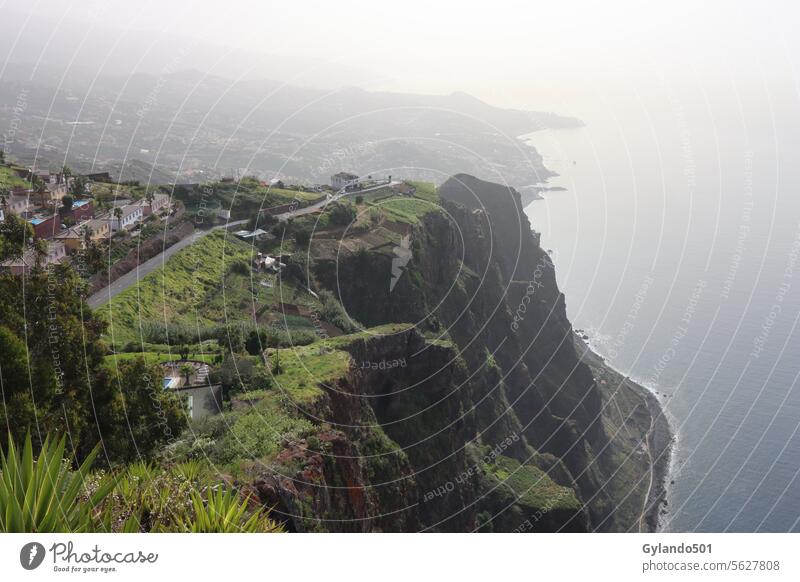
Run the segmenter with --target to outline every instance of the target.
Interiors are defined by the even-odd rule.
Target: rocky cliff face
[[[647,465],[633,463],[620,472],[622,456],[632,456],[634,444],[612,444],[602,388],[575,348],[572,327],[566,316],[564,297],[557,287],[553,266],[523,212],[516,190],[458,174],[440,187],[443,212],[429,212],[412,232],[412,257],[392,287],[393,255],[384,245],[343,246],[332,260],[330,253],[318,253],[312,265],[316,285],[335,291],[351,316],[369,327],[396,322],[408,323],[402,331],[378,332],[370,330],[342,344],[353,362],[350,370],[317,404],[328,454],[309,454],[303,443],[282,453],[291,463],[295,478],[266,477],[255,484],[264,501],[290,516],[296,529],[320,528],[349,531],[399,530],[482,531],[573,531],[626,529],[642,504],[641,492],[632,486],[626,494],[617,474],[641,481]],[[638,396],[629,394],[631,408]],[[614,511],[626,503],[626,512]]]

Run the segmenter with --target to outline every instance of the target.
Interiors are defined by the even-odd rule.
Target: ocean
[[[525,209],[534,228],[542,233],[542,247],[551,249],[571,322],[590,336],[590,345],[614,367],[657,393],[676,433],[666,515],[661,516],[661,531],[800,531],[800,168],[800,130],[792,93],[714,93],[703,100],[665,90],[661,95],[632,95],[583,114],[584,128],[536,132],[524,138],[542,154],[547,167],[561,174],[545,183],[566,190],[545,192]]]

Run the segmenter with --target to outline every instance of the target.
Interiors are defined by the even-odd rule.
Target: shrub
[[[355,208],[348,204],[337,203],[332,205],[330,212],[330,219],[331,223],[341,225],[350,225],[356,218],[357,214]]]
[[[333,293],[327,290],[324,290],[319,293],[319,298],[322,304],[322,309],[321,314],[324,319],[337,327],[346,333],[352,333],[356,332],[363,327],[363,326],[348,315],[341,304]]]
[[[294,236],[295,242],[299,245],[303,246],[307,245],[310,241],[311,235],[310,231],[303,229],[295,231]]]
[[[0,532],[67,533],[94,531],[97,525],[93,514],[115,486],[114,479],[106,479],[94,489],[92,494],[82,498],[89,476],[89,468],[100,450],[98,445],[74,472],[64,460],[66,434],[56,441],[47,436],[35,461],[31,437],[28,433],[21,451],[15,447],[13,440],[9,437],[8,454],[0,453]]]
[[[246,276],[250,274],[250,266],[246,260],[242,259],[238,259],[233,261],[229,264],[228,271],[237,274]]]

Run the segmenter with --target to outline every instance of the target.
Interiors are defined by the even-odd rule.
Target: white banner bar
[[[799,536],[791,534],[482,534],[384,534],[222,535],[130,534],[38,535],[0,534],[0,571],[2,580],[50,580],[97,578],[112,580],[219,580],[224,582],[255,580],[315,580],[327,582],[346,582],[396,580],[474,580],[484,582],[506,580],[673,580],[800,580],[797,551]]]

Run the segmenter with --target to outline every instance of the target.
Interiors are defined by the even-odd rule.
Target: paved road
[[[398,181],[393,181],[388,183],[382,184],[361,190],[353,191],[347,191],[341,190],[329,198],[310,206],[280,214],[275,215],[275,218],[282,221],[287,219],[312,213],[347,196],[354,196],[389,187],[402,183]]]
[[[136,268],[117,279],[108,286],[100,290],[88,298],[87,303],[93,309],[101,306],[117,295],[133,285],[142,278],[162,265],[174,254],[180,250],[192,244],[204,236],[217,229],[234,227],[246,223],[248,219],[244,219],[218,226],[208,230],[197,231],[168,248],[161,253],[141,264]],[[274,216],[279,220],[284,220],[312,213],[347,196],[357,195],[399,184],[399,180],[361,190],[348,192],[341,190],[329,198],[313,205]]]
[[[172,255],[215,230],[237,226],[246,223],[246,219],[218,226],[211,229],[196,231],[189,236],[181,240],[114,281],[111,285],[98,291],[87,299],[88,305],[92,308],[96,308],[106,303],[112,298],[125,290],[142,278],[165,263]]]

